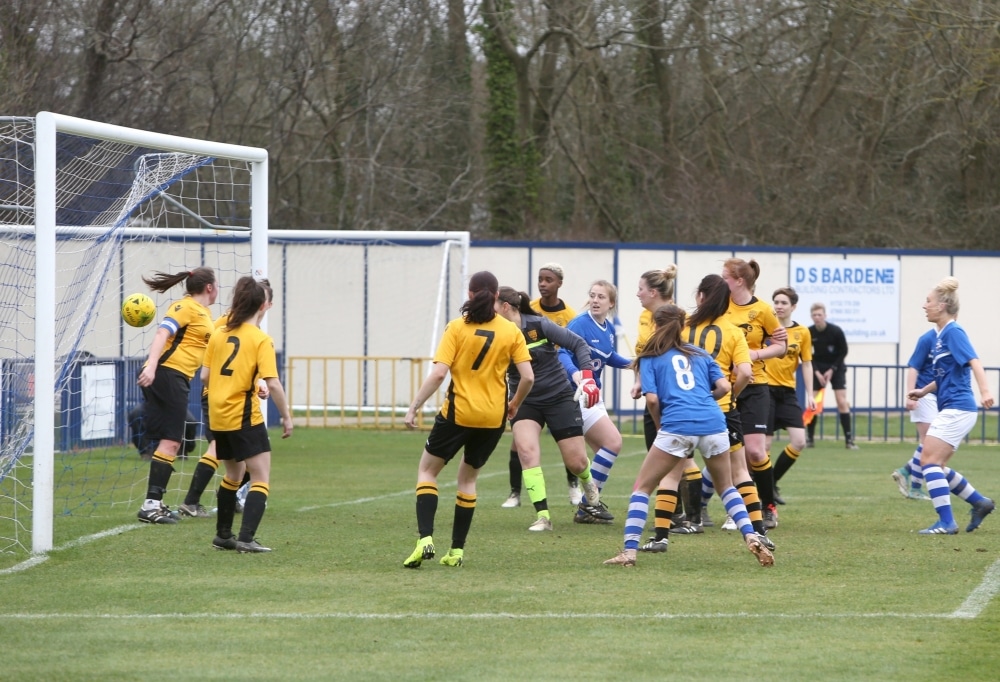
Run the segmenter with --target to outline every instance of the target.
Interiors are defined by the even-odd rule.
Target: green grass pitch
[[[400,567],[416,541],[413,487],[425,433],[300,429],[288,440],[274,439],[271,497],[258,537],[275,551],[263,556],[213,550],[214,520],[189,518],[174,526],[139,526],[131,508],[77,520],[57,520],[57,550],[33,566],[16,557],[0,556],[0,679],[19,680],[445,680],[675,679],[680,680],[996,680],[1000,669],[1000,514],[990,516],[977,532],[948,537],[915,535],[936,518],[929,503],[902,499],[889,475],[913,450],[908,444],[866,444],[854,453],[831,441],[805,452],[780,485],[788,505],[780,508],[775,568],[761,569],[736,534],[713,528],[698,536],[674,537],[667,554],[641,555],[633,570],[602,566],[620,547],[627,500],[642,456],[641,440],[629,437],[604,494],[617,519],[612,526],[574,525],[559,457],[550,439],[543,442],[543,458],[555,531],[530,534],[531,508],[500,509],[507,492],[507,436],[483,471],[463,569],[441,566],[435,560],[414,571]],[[995,445],[960,448],[952,463],[987,496],[1000,497],[1000,466]],[[450,464],[442,474],[435,540],[440,557],[449,547],[456,469]],[[966,503],[952,497],[961,528],[968,519]],[[80,542],[75,539],[113,527],[119,530]],[[718,499],[710,507],[717,522],[723,517]],[[182,463],[188,474],[197,460]]]

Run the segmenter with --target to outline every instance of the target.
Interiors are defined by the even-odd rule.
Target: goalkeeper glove
[[[580,404],[582,408],[592,408],[600,402],[600,390],[593,378],[593,374],[591,370],[582,370],[582,378],[578,386],[575,397]]]

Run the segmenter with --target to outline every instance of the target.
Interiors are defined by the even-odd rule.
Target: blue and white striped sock
[[[599,490],[603,490],[604,485],[608,479],[610,471],[619,454],[602,447],[595,454],[590,467],[591,474],[598,487]]]
[[[950,527],[955,525],[951,506],[949,485],[946,479],[941,466],[932,464],[922,467],[928,493],[931,497],[932,503],[942,523]]]
[[[628,510],[624,528],[624,549],[637,550],[644,526],[648,517],[649,495],[638,490],[633,492],[629,502]]]
[[[731,487],[723,491],[720,495],[727,512],[744,536],[751,534],[755,532],[744,503],[742,497],[735,487]]]
[[[945,467],[944,471],[947,482],[948,481],[950,491],[960,498],[973,505],[986,498],[981,494],[958,472]]]
[[[922,468],[920,463],[920,459],[922,451],[922,445],[919,445],[908,465],[911,478],[911,485],[912,489],[916,490],[921,488],[924,481]]]
[[[703,506],[708,504],[715,492],[714,484],[709,471],[706,467],[702,469],[702,481],[701,494]]]

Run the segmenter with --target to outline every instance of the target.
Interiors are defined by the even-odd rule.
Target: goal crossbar
[[[47,112],[40,112],[35,119],[35,204],[34,208],[36,293],[35,312],[35,365],[33,495],[32,516],[32,551],[40,554],[53,548],[54,435],[55,417],[53,408],[56,398],[56,364],[55,319],[56,315],[57,135],[63,133],[102,140],[120,142],[164,151],[186,153],[249,162],[252,168],[251,191],[251,258],[254,276],[267,277],[267,153],[265,149],[200,140],[138,130]]]

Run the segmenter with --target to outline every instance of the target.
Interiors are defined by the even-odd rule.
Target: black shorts
[[[731,452],[743,447],[743,443],[742,420],[739,412],[734,406],[726,414],[726,423],[730,444],[730,450]]]
[[[654,422],[647,405],[647,407],[644,407],[643,418],[643,425],[645,442],[647,451],[651,448],[656,438],[659,429],[659,425]]]
[[[805,428],[802,417],[803,409],[798,403],[795,389],[784,386],[770,386],[770,407],[767,434],[772,436],[777,429],[786,428]]]
[[[223,431],[215,432],[216,456],[218,460],[233,460],[240,462],[262,453],[271,451],[268,432],[266,425],[260,424],[249,428],[235,431]]]
[[[543,427],[548,426],[553,437],[556,442],[569,438],[583,436],[583,419],[579,403],[575,400],[573,391],[569,389],[553,398],[542,403],[535,403],[531,401],[530,397],[521,405],[511,424],[527,419],[535,422]]]
[[[465,463],[477,470],[485,465],[505,431],[506,424],[496,428],[479,428],[459,426],[438,414],[425,445],[427,452],[448,462],[464,447]]]
[[[183,443],[184,439],[188,412],[188,399],[190,391],[190,382],[187,376],[176,370],[166,367],[158,367],[155,373],[153,382],[150,386],[141,388],[145,403],[145,437],[154,442],[165,440]]]
[[[743,435],[752,434],[765,434],[767,430],[770,401],[769,394],[769,387],[765,384],[751,384],[744,388],[737,399],[737,407],[740,413]]]
[[[834,371],[827,385],[835,390],[842,390],[846,389],[846,367],[842,365]],[[829,370],[830,366],[819,366],[814,363],[814,370],[822,374]],[[819,388],[818,383],[815,388]]]
[[[209,413],[208,398],[207,392],[203,391],[201,397],[202,419],[203,436],[208,443],[215,441],[215,435],[210,429],[208,417]]]

